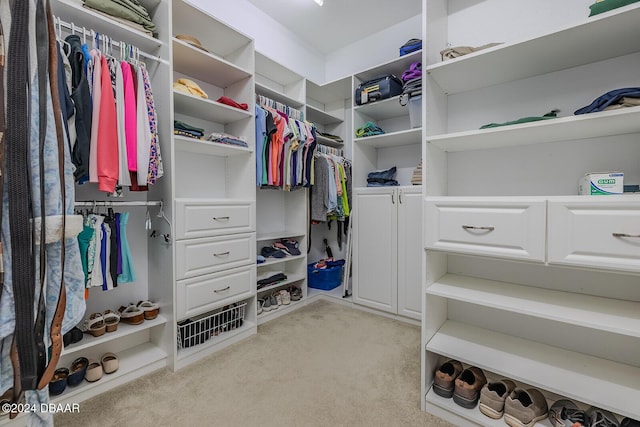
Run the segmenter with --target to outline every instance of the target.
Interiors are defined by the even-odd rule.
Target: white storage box
[[[410,124],[412,128],[418,128],[422,126],[422,95],[410,98],[409,102],[409,106]]]

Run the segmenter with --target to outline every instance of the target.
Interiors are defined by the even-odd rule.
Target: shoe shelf
[[[488,129],[482,129],[431,136],[427,137],[427,142],[449,152],[509,147],[602,137],[634,133],[640,132],[640,106],[560,118]]]
[[[409,105],[402,106],[399,102],[400,96],[398,96],[364,104],[359,106],[354,107],[353,111],[364,114],[373,120],[378,120],[389,119],[397,117],[407,116],[409,113]]]
[[[278,232],[257,233],[256,240],[257,242],[273,240],[277,240],[283,238],[298,238],[298,240],[306,235],[306,231],[283,230]]]
[[[219,143],[202,140],[176,135],[174,137],[176,151],[183,152],[188,152],[197,154],[214,155],[224,157],[229,157],[241,155],[248,155],[253,151],[249,148]]]
[[[421,127],[405,130],[367,137],[357,138],[353,140],[354,144],[369,146],[378,148],[393,147],[419,143],[422,133]]]
[[[107,35],[117,41],[124,41],[131,44],[148,53],[152,54],[163,45],[162,41],[99,13],[92,9],[83,7],[83,2],[80,0],[52,0],[52,7],[53,13],[64,21],[75,24],[81,31],[83,25],[87,30],[91,29],[99,33]],[[153,8],[144,1],[142,3],[147,9],[153,19]]]
[[[488,417],[481,413],[477,406],[472,409],[463,408],[455,403],[452,398],[444,398],[438,395],[430,388],[426,396],[427,413],[428,412],[437,416],[443,416],[438,413],[443,410],[458,416],[477,425],[488,427],[504,427],[505,423],[504,418],[494,419]],[[535,427],[551,427],[552,425],[549,419],[547,418],[534,424]]]
[[[530,39],[500,45],[454,59],[445,61],[426,67],[426,71],[447,94],[453,94],[579,66],[625,55],[639,51],[640,47],[637,42],[620,42],[622,41],[640,40],[640,4],[635,4],[586,19],[578,25],[574,25]]]
[[[427,288],[427,294],[541,318],[634,337],[640,337],[640,303],[546,289],[451,274],[447,274]]]
[[[138,325],[131,325],[121,321],[118,325],[118,329],[113,332],[108,332],[98,337],[94,337],[90,334],[84,332],[82,340],[63,349],[62,355],[66,356],[72,354],[78,353],[97,345],[111,341],[159,326],[166,324],[167,319],[161,315],[158,315],[154,320],[146,320],[142,323]]]
[[[306,298],[304,297],[297,301],[291,301],[289,305],[280,305],[277,309],[273,309],[270,311],[261,313],[258,317],[258,324],[260,325],[264,323],[275,319],[281,316],[289,313],[293,310],[301,307],[306,302]]]
[[[166,362],[167,354],[155,344],[148,342],[117,353],[119,361],[119,367],[117,371],[111,374],[104,374],[102,378],[95,382],[90,382],[84,381],[79,385],[75,387],[67,387],[63,393],[52,398],[50,402],[58,404],[74,403],[91,398],[123,384],[162,368],[166,367]]]
[[[197,96],[186,94],[181,92],[173,91],[175,112],[181,114],[209,121],[225,124],[233,123],[253,116],[252,112],[229,106],[212,100],[201,98]]]
[[[559,395],[636,419],[640,418],[640,411],[637,404],[640,400],[640,368],[519,338],[450,320],[444,323],[426,345],[427,351],[459,360],[466,363]]]
[[[306,279],[306,276],[304,275],[288,274],[286,271],[285,273],[289,279],[287,279],[272,285],[267,286],[263,288],[257,289],[257,293],[260,294],[265,293],[269,291],[283,287],[283,286],[292,284]]]
[[[267,259],[264,263],[258,264],[257,263],[257,268],[259,269],[266,266],[271,266],[280,264],[295,260],[304,259],[306,258],[306,254],[302,254],[300,255],[292,256],[288,256],[284,258],[267,258]]]
[[[178,72],[208,83],[221,88],[226,88],[238,82],[251,77],[251,73],[224,59],[195,47],[179,39],[173,38],[172,40],[173,46],[174,70]]]

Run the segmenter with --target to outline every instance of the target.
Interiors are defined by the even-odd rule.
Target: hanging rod
[[[69,23],[62,20],[58,17],[54,17],[54,26],[64,27],[72,32],[72,34],[79,33],[86,36],[93,37],[98,33],[90,29],[86,29],[86,27],[82,26],[75,25],[74,23]],[[165,64],[169,64],[167,60],[163,59],[158,55],[153,55],[143,51],[136,47],[135,46],[135,51],[136,55]],[[122,51],[126,48],[127,44],[122,41],[115,41],[111,40],[110,44],[109,42],[110,47],[116,46],[118,48]]]
[[[163,201],[75,201],[75,207],[94,207],[92,206],[101,207],[124,206],[158,206],[163,207]]]

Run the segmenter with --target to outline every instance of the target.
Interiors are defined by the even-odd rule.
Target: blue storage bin
[[[342,280],[342,271],[345,260],[342,260],[332,262],[333,265],[328,265],[327,268],[319,269],[314,267],[315,263],[308,264],[308,286],[315,289],[326,290],[331,290],[339,286]]]

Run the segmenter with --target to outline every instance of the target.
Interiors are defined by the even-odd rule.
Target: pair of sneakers
[[[632,427],[635,421],[636,426],[640,425],[638,421],[633,420],[626,418],[620,423],[616,417],[610,412],[596,407],[592,407],[585,411],[580,409],[575,403],[567,399],[562,399],[555,402],[549,411],[549,416],[552,426],[557,427],[579,427]]]
[[[263,312],[267,312],[278,309],[282,305],[289,305],[291,302],[291,294],[286,289],[281,289],[264,298],[259,301],[259,305],[258,314],[261,314]]]
[[[441,365],[435,372],[433,388],[434,392],[442,397],[449,398],[453,397],[455,403],[464,408],[471,409],[475,407],[479,399],[480,391],[487,381],[483,371],[477,367],[471,367],[464,369],[461,362],[451,359]]]

